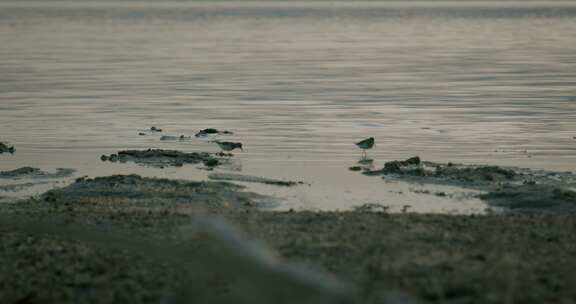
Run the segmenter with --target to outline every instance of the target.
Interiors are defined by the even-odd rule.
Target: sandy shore
[[[464,216],[412,214],[391,214],[383,212],[266,212],[256,208],[264,198],[256,194],[242,192],[241,187],[221,182],[187,182],[126,176],[82,180],[66,188],[48,192],[40,198],[22,203],[0,205],[0,256],[3,262],[0,274],[0,297],[3,303],[272,303],[522,303],[570,303],[576,301],[576,275],[573,271],[576,266],[576,217],[570,213],[531,212]],[[198,224],[205,221],[221,223],[206,231]]]

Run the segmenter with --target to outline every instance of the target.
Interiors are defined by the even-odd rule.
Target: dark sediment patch
[[[40,185],[51,184],[55,183],[52,181],[37,181],[39,182],[22,183],[18,184],[0,185],[0,191],[11,191],[16,192],[21,190],[24,189]]]
[[[525,185],[504,187],[500,189],[478,196],[482,199],[485,200],[491,204],[497,206],[509,208],[515,210],[530,210],[567,211],[576,211],[576,192],[568,189],[557,186],[547,185],[527,184]]]
[[[289,186],[287,187],[293,186],[306,184],[301,181],[290,181],[274,179],[256,176],[251,176],[239,174],[223,173],[212,173],[208,175],[208,178],[215,180],[223,180],[234,181],[249,182],[280,186]]]
[[[15,148],[13,146],[9,146],[8,144],[1,142],[0,143],[0,154],[7,153],[14,154],[15,150]]]
[[[57,168],[55,172],[50,172],[44,171],[40,169],[31,167],[22,167],[13,170],[7,171],[0,171],[0,178],[7,179],[35,178],[61,178],[70,177],[75,171],[74,169],[64,168]]]
[[[190,152],[190,153],[173,150],[153,149],[146,150],[130,150],[120,151],[116,154],[104,155],[100,156],[102,161],[119,162],[133,162],[143,166],[157,167],[162,168],[168,166],[172,166],[179,167],[185,164],[203,164],[208,167],[214,167],[221,164],[221,159],[218,158],[213,154],[205,152]]]
[[[199,182],[141,177],[137,175],[115,175],[106,177],[99,177],[92,179],[80,178],[74,183],[64,188],[51,190],[41,196],[40,200],[58,207],[65,206],[81,207],[85,205],[99,207],[127,207],[150,208],[184,205],[195,207],[218,209],[232,207],[266,207],[274,204],[272,198],[253,193],[240,191],[243,187],[235,184],[223,182]]]

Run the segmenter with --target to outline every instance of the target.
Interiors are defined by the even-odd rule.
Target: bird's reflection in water
[[[374,169],[374,159],[366,158],[367,157],[363,157],[357,161],[357,164],[361,167],[363,171],[369,171]]]

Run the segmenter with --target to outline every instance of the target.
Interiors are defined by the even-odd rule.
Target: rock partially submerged
[[[51,190],[42,195],[41,200],[45,202],[54,203],[58,205],[81,206],[85,204],[92,206],[107,208],[111,206],[118,207],[163,207],[187,204],[203,208],[250,207],[271,205],[275,203],[273,199],[262,195],[240,191],[245,187],[231,183],[221,182],[200,182],[142,177],[138,175],[115,175],[104,177],[99,177],[91,179],[83,178],[79,179],[74,183],[64,188]]]
[[[195,137],[203,137],[211,135],[229,135],[233,134],[233,132],[225,130],[218,130],[214,128],[208,128],[206,129],[200,130],[199,132],[195,134]]]
[[[13,154],[15,152],[15,148],[13,146],[9,146],[8,144],[1,142],[0,143],[0,154],[7,153]]]
[[[525,185],[505,187],[479,196],[481,199],[485,200],[491,204],[496,206],[505,207],[516,210],[542,210],[565,211],[576,211],[576,192],[572,190],[558,186],[546,185],[525,184]]]
[[[454,164],[450,163],[446,164],[422,161],[416,156],[403,161],[394,161],[386,162],[384,166],[381,170],[371,171],[364,173],[368,175],[380,175],[411,178],[416,178],[421,181],[436,182],[441,182],[449,184],[476,186],[482,186],[504,182],[520,182],[526,179],[523,172],[517,171],[512,169],[495,166],[468,165]]]
[[[262,177],[237,174],[225,173],[212,173],[208,175],[208,178],[215,180],[222,180],[235,181],[250,182],[266,184],[270,185],[283,186],[293,186],[305,184],[304,182],[300,181],[290,181],[274,179]]]
[[[164,135],[160,137],[161,142],[162,141],[177,141],[175,140],[183,141],[190,140],[191,138],[191,136],[187,136],[183,135],[177,136],[168,135]]]
[[[214,154],[203,152],[194,152],[188,153],[174,150],[152,149],[146,150],[128,150],[120,151],[116,154],[104,155],[100,156],[102,161],[118,162],[133,162],[142,165],[162,168],[166,166],[174,166],[178,167],[187,164],[199,164],[201,163],[208,167],[214,167],[220,164],[221,162]]]
[[[55,172],[47,172],[37,168],[29,167],[23,167],[8,171],[0,171],[0,178],[7,179],[36,178],[62,178],[71,176],[75,171],[74,169],[64,168],[57,168]]]

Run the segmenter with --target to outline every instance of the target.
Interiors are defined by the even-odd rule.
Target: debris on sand
[[[208,167],[214,167],[220,164],[220,160],[212,154],[205,152],[194,152],[188,153],[174,150],[152,149],[146,150],[128,150],[120,151],[116,154],[104,155],[100,156],[102,161],[118,162],[133,162],[145,166],[157,167],[162,168],[166,166],[174,166],[179,167],[185,164],[197,164],[202,163]]]
[[[206,129],[200,130],[199,132],[195,134],[195,137],[205,137],[211,135],[232,135],[233,133],[233,132],[225,130],[218,130],[214,128],[208,128]]]
[[[113,176],[79,179],[74,183],[64,188],[51,190],[42,195],[41,200],[45,202],[51,202],[60,205],[72,205],[80,207],[84,204],[88,204],[92,206],[111,207],[163,207],[185,204],[193,204],[198,207],[207,208],[242,207],[263,207],[275,203],[271,198],[254,193],[238,191],[245,187],[239,185],[223,182],[200,182],[142,177],[138,175],[113,175]]]
[[[353,211],[358,212],[381,212],[386,213],[389,211],[390,207],[385,205],[374,203],[366,203],[359,206],[357,206],[353,207]]]
[[[33,178],[62,178],[71,176],[75,171],[74,169],[64,168],[57,168],[55,172],[47,172],[37,168],[29,167],[23,167],[8,171],[0,171],[0,178],[6,179],[10,178],[10,179]]]
[[[248,182],[261,183],[270,185],[283,186],[289,186],[287,187],[305,184],[304,182],[300,181],[289,181],[273,179],[263,177],[243,175],[239,174],[225,173],[212,173],[208,175],[208,178],[215,180],[222,180],[235,181]]]
[[[16,149],[12,146],[8,146],[8,144],[1,142],[0,143],[0,154],[7,153],[14,154],[15,150]]]
[[[547,185],[525,184],[525,185],[505,187],[485,194],[481,194],[479,197],[493,205],[517,210],[521,209],[526,210],[540,210],[571,211],[576,211],[576,192],[562,187]]]

